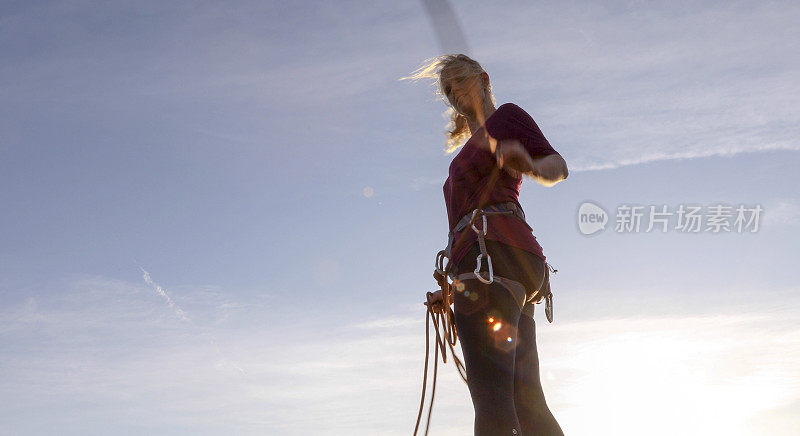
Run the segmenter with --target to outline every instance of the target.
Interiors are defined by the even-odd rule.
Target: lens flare
[[[506,352],[509,352],[513,350],[517,347],[517,342],[515,339],[517,336],[517,330],[515,326],[501,321],[496,321],[491,327],[491,335],[493,338],[494,347],[499,350]],[[496,315],[494,318],[497,319]]]

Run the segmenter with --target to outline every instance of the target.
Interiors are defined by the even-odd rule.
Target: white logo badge
[[[578,209],[578,226],[581,233],[585,235],[589,235],[605,229],[605,226],[609,220],[608,215],[600,206],[590,202],[583,202]]]

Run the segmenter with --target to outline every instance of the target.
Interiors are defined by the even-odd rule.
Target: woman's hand
[[[498,167],[502,168],[514,177],[521,177],[525,175],[531,177],[544,186],[552,186],[568,177],[568,171],[565,160],[558,154],[553,154],[533,159],[518,139],[512,139],[497,141],[490,137],[490,147],[496,151],[495,155]]]
[[[499,141],[495,155],[498,167],[503,169],[514,177],[520,177],[524,174],[531,173],[535,171],[534,161],[518,139],[509,139]]]
[[[442,295],[442,291],[439,290],[432,293],[430,300],[430,307],[431,311],[435,313],[443,313],[444,311]],[[429,303],[427,300],[424,304],[428,307]],[[451,298],[450,302],[452,305],[453,301]]]
[[[537,182],[547,187],[552,186],[568,177],[568,169],[565,160],[558,154],[553,154],[540,157],[534,159],[534,169],[532,176]]]

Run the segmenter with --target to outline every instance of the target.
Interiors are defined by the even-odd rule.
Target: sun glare
[[[800,332],[796,329],[780,334],[757,327],[762,320],[743,315],[723,317],[600,321],[574,324],[561,333],[570,338],[554,338],[549,331],[542,345],[544,381],[552,405],[567,432],[575,434],[647,435],[754,435],[751,421],[763,413],[796,400],[800,378],[800,371],[795,363],[799,353]],[[776,346],[770,342],[787,340],[794,344],[791,348]],[[576,344],[569,348],[557,348],[565,344]]]

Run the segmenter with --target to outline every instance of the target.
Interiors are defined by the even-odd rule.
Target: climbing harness
[[[474,278],[485,284],[491,284],[496,280],[504,287],[510,291],[522,309],[529,300],[525,291],[525,286],[518,281],[494,275],[492,260],[486,248],[485,236],[488,232],[487,216],[498,215],[513,215],[524,223],[529,230],[534,231],[527,222],[523,210],[513,201],[491,204],[482,208],[477,208],[463,217],[449,233],[447,247],[436,254],[436,277],[442,286],[448,284],[444,277],[450,277],[456,286],[461,281]],[[450,270],[450,261],[452,254],[455,234],[467,228],[471,228],[477,235],[480,252],[476,260],[476,269],[471,273],[463,273],[456,276]],[[545,296],[546,314],[548,321],[552,323],[552,292],[548,288]],[[557,273],[558,270],[545,261],[547,268],[543,286],[549,287],[549,272]],[[486,260],[488,275],[481,273],[482,259]],[[483,227],[477,228],[474,223],[479,216]],[[539,295],[534,293],[531,299]],[[448,261],[445,266],[444,262],[446,257]]]
[[[465,290],[462,281],[476,279],[486,284],[497,282],[508,290],[526,315],[533,317],[532,305],[525,305],[529,301],[540,294],[535,294],[528,298],[524,285],[516,280],[495,275],[491,258],[486,249],[485,237],[488,230],[487,216],[498,215],[512,215],[523,221],[529,229],[533,230],[527,223],[522,209],[514,202],[510,201],[477,208],[460,219],[448,236],[448,244],[445,249],[438,252],[436,256],[434,276],[441,288],[441,301],[434,301],[434,293],[426,292],[426,352],[421,400],[414,435],[418,432],[420,421],[424,406],[429,361],[430,337],[429,328],[432,320],[436,334],[436,339],[431,399],[428,411],[425,434],[428,434],[435,392],[438,363],[439,348],[441,347],[443,363],[447,363],[445,340],[451,351],[455,365],[462,379],[467,382],[465,367],[456,354],[454,348],[458,337],[454,319],[454,312],[450,307],[453,287],[458,292]],[[476,270],[456,275],[452,271],[451,258],[456,234],[469,226],[477,235],[480,251],[476,261]],[[552,323],[553,319],[553,298],[549,283],[549,273],[559,271],[546,262],[545,279],[541,288],[547,287],[544,297],[546,319]],[[486,259],[487,273],[481,273],[482,259]],[[475,227],[475,221],[479,219],[483,227]],[[465,232],[459,240],[458,245],[464,241]],[[453,279],[451,284],[447,278]]]

